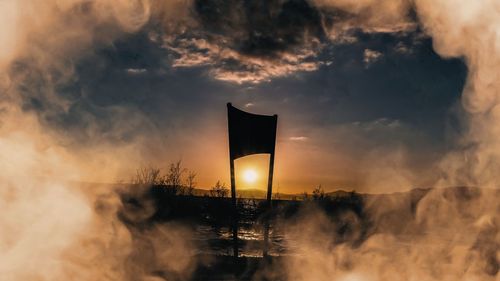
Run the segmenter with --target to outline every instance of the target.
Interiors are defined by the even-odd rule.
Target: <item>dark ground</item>
[[[432,189],[415,189],[407,192],[375,195],[350,192],[335,192],[320,198],[301,200],[272,200],[272,211],[267,212],[266,201],[259,199],[239,199],[237,203],[239,235],[238,244],[241,257],[235,259],[232,255],[231,223],[232,209],[230,198],[216,198],[205,196],[183,196],[175,195],[165,186],[155,186],[146,188],[131,187],[120,193],[123,208],[118,215],[132,233],[138,233],[155,225],[174,221],[190,227],[198,246],[195,259],[206,261],[197,264],[190,280],[269,280],[269,276],[260,279],[257,275],[263,272],[270,272],[266,268],[281,267],[284,256],[294,253],[287,240],[287,225],[299,221],[308,210],[320,210],[335,226],[330,234],[335,244],[347,243],[352,247],[357,247],[373,234],[387,232],[395,234],[404,234],[409,231],[407,226],[414,223],[418,204]],[[442,199],[458,206],[474,204],[484,191],[478,188],[464,187],[442,189]],[[263,228],[265,217],[270,219],[270,257],[262,258]],[[500,268],[497,258],[492,256],[489,270],[495,276]],[[182,278],[160,270],[155,275],[171,280],[183,280]],[[492,196],[500,197],[500,192],[496,190],[489,190]],[[285,276],[273,276],[272,280],[284,280]]]

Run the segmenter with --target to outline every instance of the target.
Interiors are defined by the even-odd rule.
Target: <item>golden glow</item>
[[[269,155],[265,154],[257,154],[240,158],[235,161],[236,188],[237,190],[248,189],[256,189],[265,191],[267,188],[267,183],[269,163]]]
[[[246,169],[243,173],[243,179],[248,183],[254,183],[258,179],[258,175],[256,171],[253,169]]]

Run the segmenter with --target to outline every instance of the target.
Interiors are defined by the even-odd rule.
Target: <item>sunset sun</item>
[[[257,180],[258,176],[257,172],[255,170],[251,169],[248,169],[243,172],[243,178],[245,182],[249,183],[253,183]]]

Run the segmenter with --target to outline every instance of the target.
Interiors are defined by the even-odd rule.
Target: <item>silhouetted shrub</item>
[[[196,186],[196,176],[197,174],[193,171],[189,171],[187,175],[185,185],[183,189],[183,195],[189,196],[193,196],[194,194],[194,190]]]
[[[223,198],[228,196],[229,192],[229,189],[224,185],[226,184],[222,183],[218,180],[215,185],[211,188],[210,192],[210,196],[213,197]]]
[[[194,191],[196,186],[196,173],[193,171],[189,171],[182,167],[182,163],[180,160],[170,164],[167,174],[162,174],[161,169],[156,167],[142,167],[137,169],[135,176],[131,178],[131,183],[137,185],[161,188],[165,189],[166,192],[171,195],[185,195],[190,196],[194,195]],[[185,178],[183,177],[187,173]]]
[[[324,200],[326,197],[325,193],[320,183],[313,191],[312,194],[313,199],[316,200]]]
[[[136,170],[136,175],[131,179],[132,184],[145,185],[164,185],[165,183],[165,176],[161,175],[161,172],[159,168],[151,167],[143,167]]]

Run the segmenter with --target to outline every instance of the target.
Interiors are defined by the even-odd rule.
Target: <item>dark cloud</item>
[[[320,13],[305,0],[278,1],[201,1],[197,0],[195,4],[197,14],[203,26],[207,26],[209,31],[227,36],[231,41],[232,48],[246,55],[272,58],[298,45],[308,44],[315,39],[322,41],[325,36],[321,23]]]
[[[349,7],[329,5],[302,0],[277,1],[195,1],[192,15],[194,23],[189,29],[180,33],[163,35],[164,46],[173,52],[175,58],[174,67],[211,66],[209,72],[215,79],[239,83],[258,83],[300,72],[316,71],[320,66],[332,62],[328,59],[319,59],[318,55],[332,42],[341,43],[354,43],[357,39],[354,32],[358,31],[380,33],[403,33],[415,30],[415,20],[409,14],[407,5],[397,4],[396,15],[375,16],[370,2],[362,5],[369,5],[362,11],[353,10]]]

